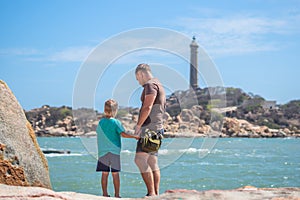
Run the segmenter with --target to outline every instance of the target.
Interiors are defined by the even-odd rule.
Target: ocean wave
[[[56,153],[53,153],[49,154],[45,154],[46,157],[66,157],[81,156],[85,156],[86,154],[75,153],[65,154]]]
[[[161,151],[160,149],[158,153],[161,155],[165,155],[169,154],[170,151],[166,149],[161,149]]]
[[[122,150],[121,153],[130,154],[135,153],[135,151],[126,150]]]
[[[183,149],[179,150],[179,152],[191,154],[198,153],[208,153],[213,154],[224,153],[224,151],[223,150],[215,149],[212,150],[208,149],[204,149],[200,148],[201,149],[193,148],[189,148],[187,149]]]
[[[207,149],[188,148],[186,149],[160,149],[158,152],[159,155],[168,155],[181,153],[181,154],[185,153],[189,154],[206,153],[210,153],[215,154],[224,153],[224,151],[223,150],[215,149],[211,150]],[[121,151],[122,154],[135,154],[135,149],[134,151],[126,149]]]

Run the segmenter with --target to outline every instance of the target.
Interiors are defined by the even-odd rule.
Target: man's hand
[[[142,130],[140,125],[136,125],[135,128],[134,136],[135,135],[137,135],[139,138]]]

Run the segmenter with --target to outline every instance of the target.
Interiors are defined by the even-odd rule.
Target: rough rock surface
[[[147,199],[160,200],[172,200],[176,199],[187,200],[194,200],[198,199],[205,200],[242,200],[240,199],[247,200],[300,200],[300,188],[258,188],[247,186],[242,188],[231,190],[215,190],[201,191],[180,189],[174,190],[169,190],[159,196],[146,198]],[[20,200],[18,199],[27,200],[63,200],[81,200],[86,199],[91,200],[120,199],[118,198],[97,196],[93,195],[71,192],[55,192],[51,190],[43,188],[35,187],[27,187],[2,185],[0,185],[0,199],[3,200],[5,199],[10,200]],[[145,199],[145,198],[121,198],[126,200],[133,199]]]
[[[39,147],[34,131],[26,118],[23,110],[16,98],[6,84],[0,80],[0,183],[11,185],[30,186],[37,186],[51,188],[47,161]]]

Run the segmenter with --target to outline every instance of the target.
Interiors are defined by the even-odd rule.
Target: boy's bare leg
[[[102,188],[103,196],[109,196],[107,191],[108,179],[109,172],[102,172],[101,182]]]
[[[120,181],[119,172],[112,172],[113,180],[114,187],[115,193],[115,197],[120,197]]]

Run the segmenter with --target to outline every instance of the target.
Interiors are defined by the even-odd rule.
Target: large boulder
[[[30,186],[36,186],[48,188],[52,188],[51,187],[47,161],[38,144],[33,130],[26,118],[22,108],[8,86],[4,82],[0,80],[0,183],[9,185]]]

